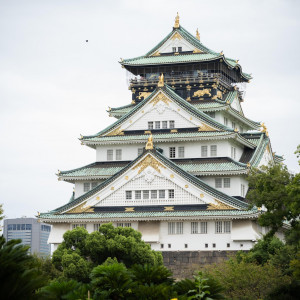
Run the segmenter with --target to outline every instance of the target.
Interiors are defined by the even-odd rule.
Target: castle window
[[[215,224],[215,232],[216,234],[224,232],[222,230],[222,221],[216,221]]]
[[[157,190],[151,190],[151,199],[157,199]]]
[[[198,234],[198,222],[191,222],[191,234]]]
[[[172,51],[175,52],[176,52],[176,47],[172,47]]]
[[[222,178],[215,178],[215,188],[222,188]]]
[[[175,147],[169,147],[169,157],[171,158],[175,158],[176,154],[176,152]]]
[[[182,52],[182,47],[178,47],[178,52]]]
[[[231,157],[232,159],[236,159],[236,148],[235,147],[231,147]]]
[[[175,122],[176,121],[173,120],[169,121],[169,127],[170,129],[174,129],[175,127]]]
[[[99,231],[99,229],[101,225],[102,224],[94,224],[94,231]]]
[[[228,126],[228,118],[224,117],[224,125],[227,126]]]
[[[232,122],[232,128],[235,129],[236,127],[236,123],[234,122]]]
[[[162,244],[160,246],[162,250],[164,248],[164,244]]]
[[[90,189],[90,183],[88,182],[89,183],[84,183],[84,192],[88,192]]]
[[[191,234],[207,234],[207,222],[191,222]]]
[[[209,147],[205,146],[201,146],[201,157],[207,157],[208,155],[208,149],[207,148]]]
[[[208,248],[208,244],[205,244],[205,248]]]
[[[117,149],[116,152],[116,160],[122,160],[122,149]]]
[[[140,156],[143,152],[143,148],[138,148],[138,156]]]
[[[151,130],[153,129],[153,122],[148,122],[148,129]]]
[[[72,224],[72,229],[74,229],[78,227],[82,227],[86,229],[86,224]]]
[[[164,199],[165,197],[165,190],[159,190],[159,197],[160,199]]]
[[[168,248],[171,248],[171,244],[168,244]]]
[[[160,121],[155,121],[155,129],[160,129]]]
[[[229,221],[224,221],[224,233],[230,233],[231,231],[231,222]]]
[[[200,233],[203,234],[207,234],[207,222],[200,222]]]
[[[245,185],[243,184],[241,184],[241,196],[244,197],[245,197]]]
[[[109,161],[113,160],[113,151],[114,150],[110,149],[108,150],[107,151],[107,160]]]
[[[131,223],[117,223],[117,227],[131,227]]]
[[[224,178],[224,188],[230,188],[230,178]]]
[[[143,199],[149,199],[149,190],[144,190],[143,193]]]
[[[168,225],[168,234],[171,235],[179,234],[183,234],[183,222],[169,222]]]
[[[215,157],[213,156],[217,156],[217,145],[211,145],[210,148],[210,156]]]
[[[216,244],[214,242],[212,245],[213,248],[216,248]]]
[[[141,192],[142,191],[138,190],[136,191],[135,192],[135,199],[140,200],[141,198]]]
[[[231,247],[230,246],[230,243],[227,243],[227,248]]]
[[[162,129],[167,129],[168,125],[167,126],[168,122],[166,121],[162,121]]]
[[[182,147],[178,147],[178,157],[180,158],[184,158],[184,147],[180,146]]]
[[[126,191],[126,200],[131,200],[132,198],[132,191]]]
[[[185,248],[188,248],[188,244],[185,244]]]
[[[174,199],[174,191],[175,190],[171,189],[169,191],[169,199]]]

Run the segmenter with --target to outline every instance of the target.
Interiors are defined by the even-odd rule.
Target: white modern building
[[[246,198],[248,187],[246,176],[251,168],[282,160],[282,157],[274,155],[265,126],[246,117],[242,109],[245,86],[252,77],[244,72],[238,61],[211,50],[202,44],[198,30],[195,37],[185,30],[180,24],[177,15],[173,29],[164,39],[144,56],[119,61],[130,79],[129,87],[132,92],[132,98],[127,105],[116,108],[109,108],[108,113],[117,120],[104,129],[93,135],[81,136],[81,143],[95,150],[96,161],[86,166],[58,173],[58,179],[74,185],[74,192],[70,201],[48,213],[41,213],[39,218],[53,227],[48,241],[56,247],[61,243],[65,232],[78,226],[83,226],[90,232],[96,230],[104,223],[111,222],[117,226],[129,226],[141,232],[143,238],[153,249],[165,251],[222,250],[250,249],[264,231],[256,222],[261,211],[256,208],[249,210]]]

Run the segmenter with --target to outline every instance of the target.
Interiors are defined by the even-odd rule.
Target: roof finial
[[[153,148],[153,141],[152,134],[150,134],[150,135],[146,144],[146,145],[145,149],[148,150],[152,150]]]
[[[265,133],[267,137],[269,135],[267,129],[266,125],[263,123],[261,123],[261,128],[262,126],[261,132]]]
[[[179,26],[179,15],[177,11],[177,16],[175,17],[175,21],[174,28],[179,28],[180,24]]]
[[[200,35],[197,27],[196,33],[196,37],[200,42]]]
[[[159,75],[159,78],[158,87],[163,87],[164,85],[164,77],[163,72],[160,77]]]

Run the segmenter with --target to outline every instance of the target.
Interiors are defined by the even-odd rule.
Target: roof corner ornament
[[[200,35],[197,27],[196,33],[196,37],[200,42]]]
[[[249,161],[247,164],[247,168],[251,168],[251,163]]]
[[[220,52],[220,55],[224,55],[223,50]]]
[[[263,123],[261,123],[261,128],[262,126],[261,132],[266,134],[266,136],[270,136],[269,135],[266,125]]]
[[[237,65],[239,63],[239,59],[238,59],[235,61]]]
[[[148,150],[152,150],[153,148],[153,138],[151,133],[150,135],[146,144],[146,145],[145,149]]]
[[[180,27],[179,20],[179,15],[177,11],[177,14],[175,18],[175,21],[174,28],[179,28]]]
[[[164,77],[163,72],[160,77],[159,75],[159,78],[158,87],[163,87],[164,85]]]

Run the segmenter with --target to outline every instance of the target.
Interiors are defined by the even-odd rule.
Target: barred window
[[[215,233],[222,233],[222,221],[216,221],[215,224]]]
[[[207,234],[207,222],[200,222],[200,233],[203,234]]]
[[[155,129],[160,129],[160,121],[155,121]]]
[[[224,117],[224,125],[227,126],[228,126],[228,118]]]
[[[126,200],[131,200],[132,198],[132,191],[126,191]]]
[[[245,197],[245,185],[243,184],[241,184],[241,196],[244,197]]]
[[[172,47],[172,51],[175,52],[176,52],[176,47]]]
[[[222,188],[222,178],[215,178],[215,188]]]
[[[175,127],[175,122],[176,121],[173,120],[169,121],[169,127],[170,129],[174,129]]]
[[[210,156],[217,156],[217,145],[211,145],[210,148]]]
[[[86,229],[86,224],[72,224],[72,229],[74,229],[78,227],[82,227]]]
[[[141,191],[140,190],[136,190],[135,193],[135,199],[139,199],[137,200],[141,199]]]
[[[171,158],[175,158],[176,154],[176,152],[175,147],[169,147],[169,157]]]
[[[122,160],[122,149],[117,149],[116,152],[116,160]]]
[[[230,178],[224,178],[224,188],[230,188]]]
[[[149,190],[144,190],[143,193],[143,199],[149,199]]]
[[[131,227],[131,223],[117,223],[117,227]]]
[[[169,199],[174,199],[174,189],[171,189],[167,192],[169,192]]]
[[[102,224],[94,224],[94,231],[99,231],[99,229],[101,225]]]
[[[151,190],[151,199],[157,199],[157,190]]]
[[[178,52],[182,52],[182,47],[178,47]]]
[[[198,234],[198,222],[191,222],[191,234]]]
[[[232,122],[232,128],[235,129],[236,127],[236,123],[234,122]]]
[[[232,159],[236,159],[236,148],[235,147],[231,147],[231,157]]]
[[[206,146],[201,146],[201,157],[207,157],[208,155],[208,147]]]
[[[148,122],[148,129],[151,130],[153,129],[153,122]]]
[[[183,234],[183,222],[169,222],[168,225],[168,234],[170,235],[179,234]]]
[[[168,125],[167,127],[167,121],[162,121],[162,129],[167,129]]]
[[[178,157],[180,158],[184,158],[184,147],[182,146],[180,147],[178,147]]]
[[[159,190],[159,197],[160,199],[164,199],[165,197],[165,190]]]
[[[143,148],[138,148],[138,156],[140,156],[143,152]]]
[[[84,183],[84,192],[88,192],[90,189],[90,183],[88,182],[86,183]]]
[[[113,160],[113,151],[114,150],[110,149],[108,150],[107,151],[107,160],[109,161]]]
[[[224,233],[230,233],[231,231],[231,222],[229,221],[224,221]]]

